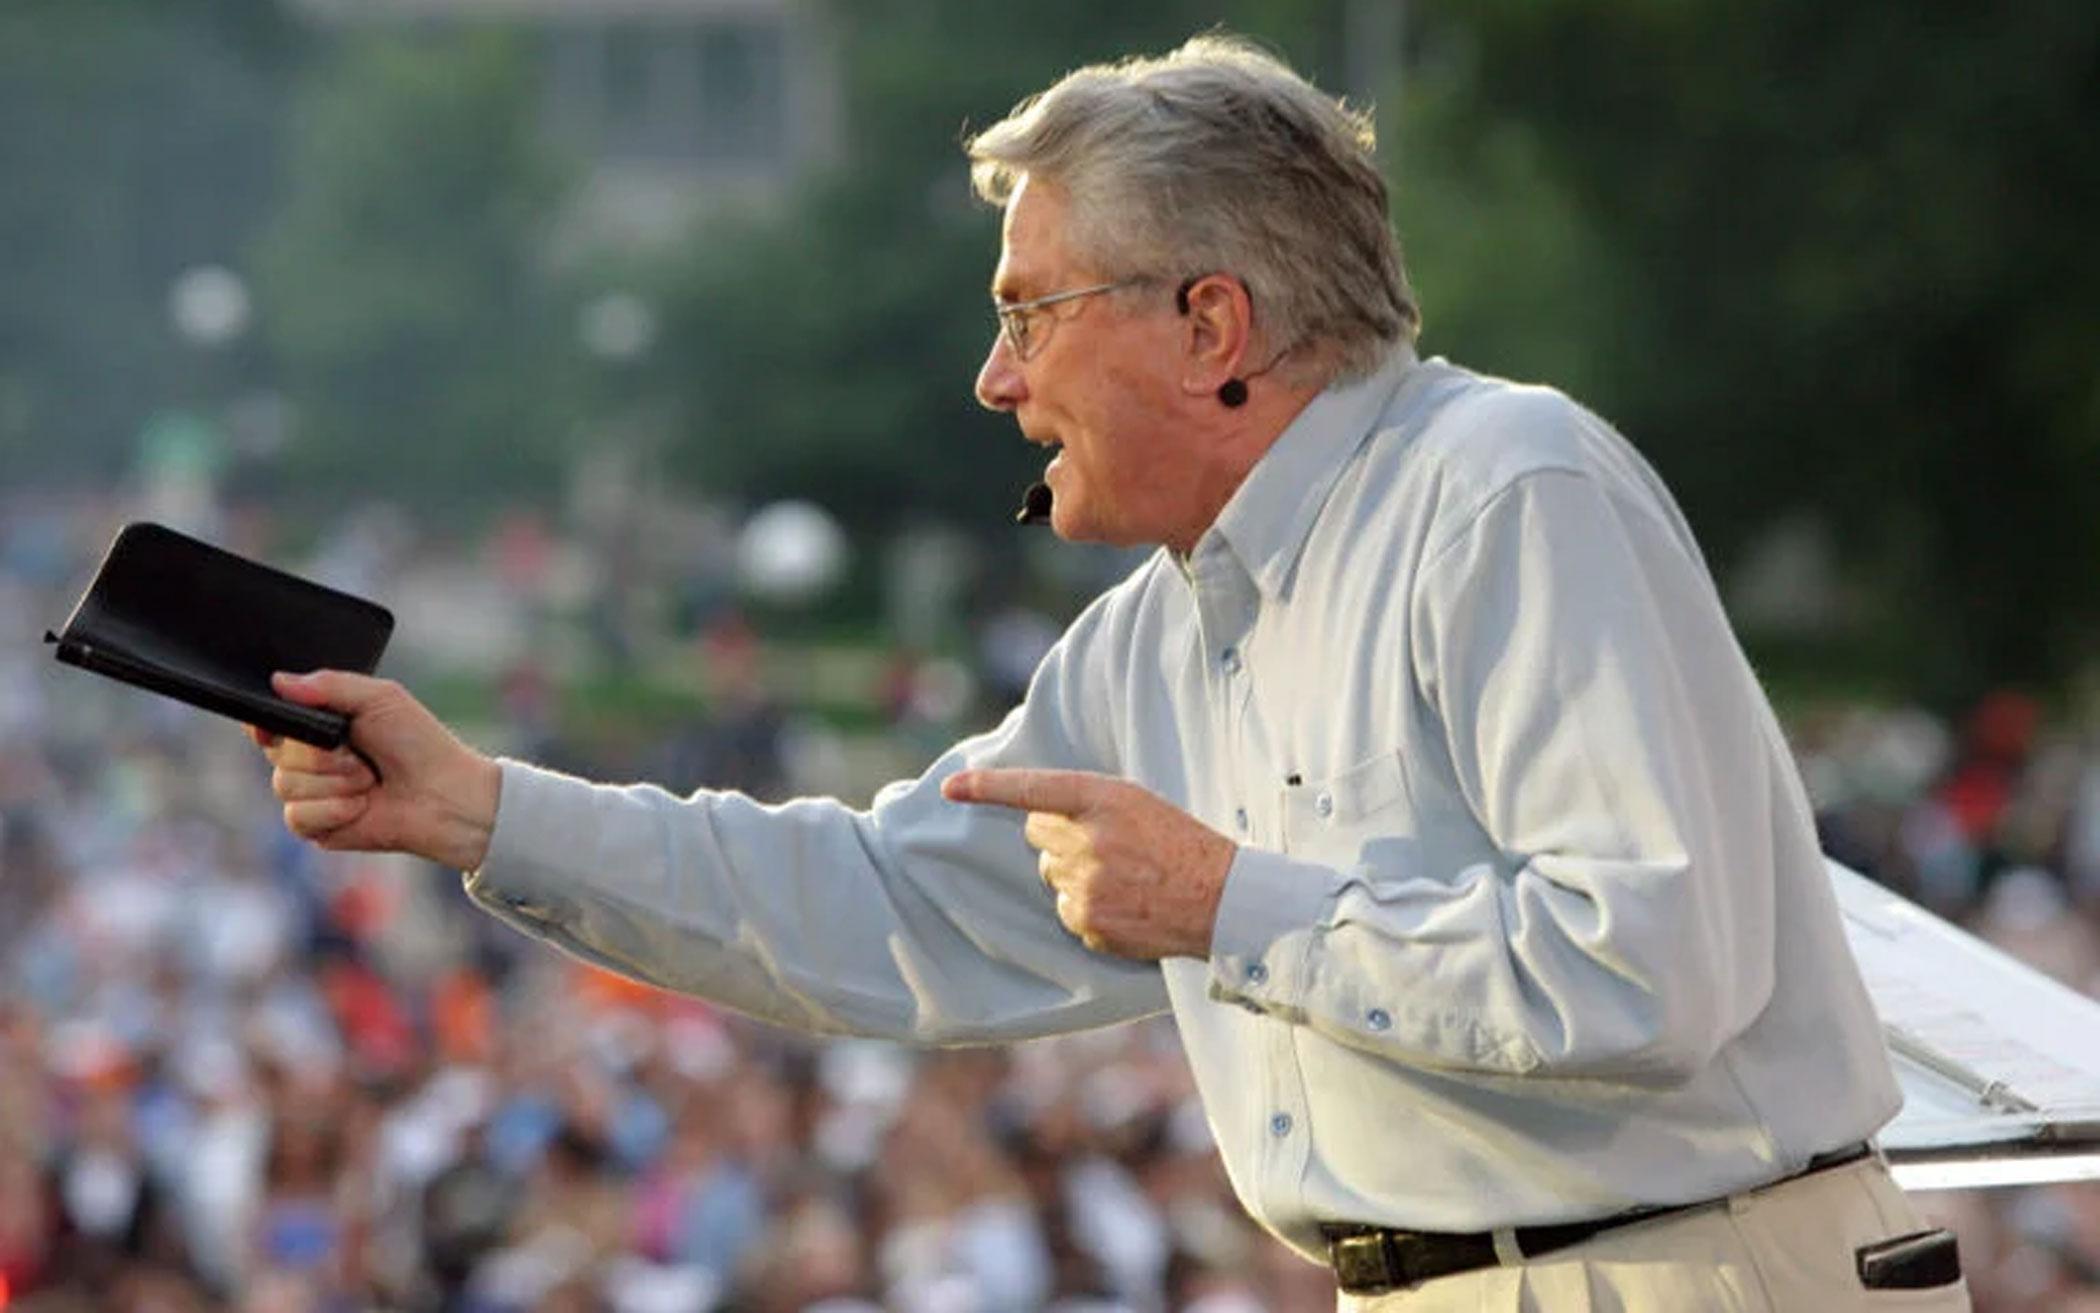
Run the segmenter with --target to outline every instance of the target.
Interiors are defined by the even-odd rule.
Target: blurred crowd
[[[1279,1313],[1333,1308],[1331,1280],[1250,1225],[1230,1196],[1172,1030],[1163,1020],[1005,1048],[920,1052],[867,1042],[805,1040],[593,971],[523,939],[466,904],[453,875],[395,857],[318,854],[282,831],[260,758],[231,724],[55,665],[36,644],[0,648],[0,1309],[140,1313],[397,1309],[979,1313]],[[2100,725],[2004,691],[1953,723],[1912,708],[1803,711],[1790,724],[1831,852],[2083,991],[2100,994]],[[741,784],[764,796],[805,787],[787,713],[767,696],[755,635],[720,622],[692,654],[709,665],[716,721],[674,728],[630,762],[562,742],[541,685],[521,676],[500,696],[505,744],[607,771]],[[2059,1186],[1921,1195],[1926,1210],[1957,1228],[1982,1313],[2100,1310],[2100,1186]],[[0,631],[31,636],[62,618],[114,524],[100,512],[58,516],[0,509]],[[906,742],[966,705],[959,684],[1005,696],[1056,627],[1011,609],[986,620],[978,670],[904,662],[867,692]]]
[[[1827,852],[2090,998],[2100,996],[2100,689],[2091,689],[2055,711],[2020,690],[1994,690],[1951,721],[1917,708],[1830,707],[1796,710],[1789,727]],[[2100,1309],[2100,1183],[2079,1183],[2035,1188],[1919,1194],[1926,1213],[1957,1231],[1979,1311],[2090,1313]]]

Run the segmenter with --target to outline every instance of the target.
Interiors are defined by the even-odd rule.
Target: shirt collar
[[[1229,550],[1267,598],[1281,594],[1318,514],[1345,464],[1371,432],[1375,419],[1418,365],[1412,348],[1403,344],[1374,373],[1352,382],[1331,386],[1314,397],[1256,462],[1192,553],[1198,558],[1219,544]]]

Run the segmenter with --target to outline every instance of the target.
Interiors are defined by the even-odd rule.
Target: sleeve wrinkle
[[[1675,621],[1699,622],[1703,579],[1654,578],[1626,516],[1669,527],[1663,514],[1628,504],[1589,471],[1550,463],[1522,470],[1451,513],[1451,528],[1429,544],[1415,579],[1411,649],[1424,709],[1452,753],[1451,803],[1508,864],[1482,862],[1474,872],[1428,871],[1397,896],[1373,896],[1377,867],[1354,868],[1335,929],[1318,936],[1314,1015],[1342,1041],[1416,1062],[1478,1070],[1540,1070],[1565,1079],[1674,1084],[1693,1078],[1757,1012],[1756,999],[1741,1000],[1728,955],[1709,952],[1712,927],[1734,921],[1745,896],[1727,880],[1719,861],[1741,812],[1680,784],[1709,776],[1716,747],[1701,739],[1694,688],[1713,685],[1715,668],[1682,669],[1707,654],[1681,635]],[[1366,1028],[1360,1020],[1374,993],[1395,1024]],[[1477,1034],[1480,1044],[1453,1034],[1454,1024]]]

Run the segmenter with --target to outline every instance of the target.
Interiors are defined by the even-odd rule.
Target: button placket
[[[1251,678],[1244,650],[1259,604],[1253,583],[1226,551],[1214,544],[1191,560],[1198,642],[1196,651],[1226,759],[1237,763],[1249,758],[1243,722],[1251,694]],[[1219,809],[1205,818],[1222,827],[1228,823],[1239,842],[1256,842],[1262,838],[1254,829],[1257,818],[1246,802],[1249,783],[1233,772],[1224,772],[1217,782],[1225,787],[1210,796]]]

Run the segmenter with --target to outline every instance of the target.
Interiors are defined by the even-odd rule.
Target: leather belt
[[[1361,1224],[1322,1223],[1330,1260],[1341,1292],[1354,1295],[1382,1293],[1437,1278],[1496,1265],[1500,1261],[1492,1233],[1445,1233],[1398,1230]],[[1527,1259],[1572,1246],[1616,1228],[1713,1206],[1718,1199],[1683,1204],[1640,1208],[1589,1221],[1517,1227],[1512,1232],[1515,1248]],[[1757,1188],[1765,1188],[1859,1161],[1873,1153],[1866,1141],[1813,1156],[1802,1170]]]

